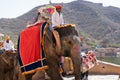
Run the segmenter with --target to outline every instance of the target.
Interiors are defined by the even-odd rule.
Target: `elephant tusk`
[[[73,40],[76,40],[80,42],[80,38],[79,37],[75,35],[74,37],[73,35]]]

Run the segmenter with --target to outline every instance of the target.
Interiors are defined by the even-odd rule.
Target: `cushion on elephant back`
[[[58,26],[56,27],[58,28],[69,27],[75,27],[77,25],[73,24],[66,24],[64,25],[60,26],[62,25]]]
[[[56,28],[54,29],[57,30],[58,34],[59,32],[60,38],[63,37],[73,35],[79,36],[78,35],[75,24],[67,24],[63,26],[59,26]]]

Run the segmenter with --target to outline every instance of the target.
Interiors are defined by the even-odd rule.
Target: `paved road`
[[[120,79],[117,79],[120,77],[117,75],[89,75],[88,80],[116,80],[120,80]],[[67,77],[69,78],[64,77],[64,80],[74,80],[74,77]]]

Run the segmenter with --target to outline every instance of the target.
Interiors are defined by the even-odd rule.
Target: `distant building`
[[[100,45],[96,45],[96,48],[102,48],[102,46]]]
[[[4,34],[0,33],[0,36],[4,36]]]
[[[96,48],[95,51],[97,57],[116,57],[120,55],[119,52],[117,55],[118,49],[116,52],[116,48]]]
[[[116,57],[120,57],[120,52],[117,52],[117,53]]]
[[[114,52],[109,52],[111,53],[105,53],[105,56],[108,57],[116,57],[118,55]]]
[[[76,0],[79,1],[84,1],[82,0]]]
[[[51,0],[49,0],[49,4],[52,4]]]

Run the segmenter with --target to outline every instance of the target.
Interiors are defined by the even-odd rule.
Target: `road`
[[[117,75],[89,75],[88,80],[120,80],[119,76]],[[64,80],[74,80],[74,77],[67,77],[69,78],[64,77]]]

